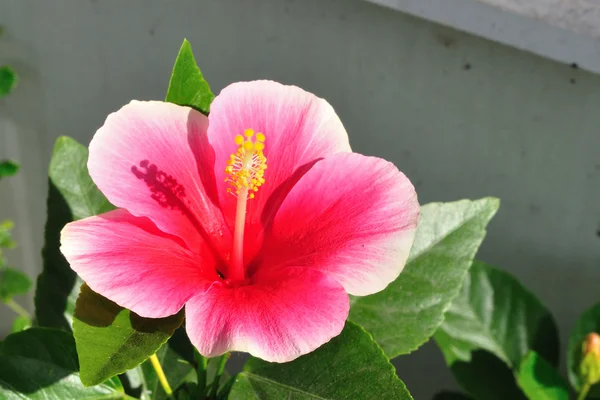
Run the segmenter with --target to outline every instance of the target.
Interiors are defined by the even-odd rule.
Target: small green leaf
[[[496,399],[515,399],[524,398],[514,379],[514,373],[527,353],[533,349],[556,366],[558,359],[558,337],[556,325],[550,313],[537,298],[508,273],[491,267],[481,262],[475,261],[472,266],[459,294],[454,300],[445,315],[445,320],[434,337],[454,375],[463,388],[475,398]]]
[[[556,369],[534,351],[530,351],[525,357],[521,363],[517,376],[517,380],[520,386],[529,399],[542,400],[569,400],[569,390],[568,385],[560,375]]]
[[[9,267],[0,269],[0,300],[3,302],[7,302],[13,298],[14,296],[27,293],[31,287],[32,283],[28,276],[20,271]]]
[[[372,339],[371,335],[355,324],[348,322],[340,335],[313,352],[285,364],[270,363],[254,358],[249,359],[242,373],[237,376],[228,398],[237,400],[254,399],[281,399],[324,400],[328,399],[343,400],[365,399],[390,400],[412,399],[404,384],[396,375],[395,370],[381,349]]]
[[[19,164],[13,161],[9,160],[5,160],[0,162],[0,179],[3,178],[16,175],[18,172],[20,167]]]
[[[11,230],[13,229],[14,225],[12,221],[4,221],[0,223],[0,248],[11,248],[15,247],[15,243],[12,239],[11,234]]]
[[[183,321],[183,312],[166,318],[156,319],[143,318],[97,294],[84,284],[81,288],[80,294],[77,300],[73,324],[73,329],[81,366],[81,380],[86,386],[94,385],[137,366],[158,350],[173,334]]]
[[[210,109],[210,105],[215,96],[211,91],[200,70],[195,61],[190,43],[185,39],[182,45],[174,65],[166,97],[165,101],[184,106],[188,106],[196,109],[208,116]]]
[[[464,200],[451,203],[432,203],[422,207],[420,220],[415,239],[406,267],[397,280],[392,283],[384,290],[368,297],[354,298],[349,318],[364,327],[371,333],[390,358],[409,353],[419,347],[431,337],[443,320],[443,315],[452,300],[459,292],[462,282],[485,235],[487,224],[499,208],[499,201],[494,198],[486,198],[475,201]]]
[[[32,323],[30,319],[24,316],[18,316],[13,322],[11,330],[11,333],[15,333],[28,329],[32,326]]]
[[[579,368],[582,358],[582,344],[584,340],[589,333],[600,333],[600,302],[585,311],[580,317],[576,323],[574,328],[570,335],[567,350],[567,367],[569,380],[573,388],[578,392],[582,389],[582,381],[579,375]],[[600,383],[592,386],[588,394],[588,398],[600,398]]]
[[[41,328],[32,328],[25,331],[8,335],[0,349],[0,398],[9,400],[18,399],[44,400],[49,399],[107,400],[125,398],[122,385],[117,378],[112,379],[99,385],[87,388],[83,386],[79,378],[77,355],[72,335],[65,332]]]
[[[35,297],[36,319],[39,325],[71,331],[72,318],[78,293],[82,282],[70,267],[60,251],[60,233],[65,224],[75,219],[80,219],[108,211],[113,208],[100,191],[96,188],[88,174],[87,167],[88,150],[80,144],[68,137],[61,137],[56,141],[49,171],[49,189],[47,203],[47,218],[44,237],[45,243],[42,251],[43,261],[43,270],[38,278]]]
[[[16,86],[18,82],[18,76],[10,67],[6,66],[2,66],[0,69],[0,97],[6,96],[11,93]]]

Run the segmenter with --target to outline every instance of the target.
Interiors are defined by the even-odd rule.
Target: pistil
[[[244,134],[235,136],[235,143],[239,146],[236,152],[230,156],[225,171],[228,176],[224,179],[232,186],[226,190],[237,198],[236,211],[234,226],[232,257],[227,279],[235,281],[241,281],[246,280],[243,256],[244,240],[244,233],[247,210],[247,200],[253,198],[258,189],[264,182],[264,172],[267,167],[266,158],[263,153],[265,136],[261,133],[254,134],[253,129],[247,129]]]

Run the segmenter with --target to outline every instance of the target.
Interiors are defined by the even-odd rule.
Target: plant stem
[[[19,315],[30,320],[32,318],[31,317],[28,311],[26,310],[12,299],[9,299],[5,304],[12,310]]]
[[[582,389],[579,394],[577,398],[577,400],[584,400],[588,393],[591,387],[592,386],[588,383],[587,383],[583,385]]]
[[[196,368],[198,384],[198,389],[202,394],[206,388],[207,376],[207,369],[208,359],[201,355],[194,347],[194,357],[197,364]]]
[[[149,358],[156,373],[160,383],[165,393],[168,397],[172,397],[172,390],[168,382],[161,365],[156,354],[154,354]]]
[[[226,353],[221,356],[214,379],[212,383],[211,392],[209,396],[210,399],[216,399],[218,392],[219,385],[220,381],[225,369],[225,366],[229,358],[230,353]]]

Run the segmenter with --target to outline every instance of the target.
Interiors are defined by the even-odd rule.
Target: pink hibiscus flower
[[[417,198],[411,183],[391,162],[351,152],[345,129],[329,103],[298,88],[269,81],[233,83],[214,99],[209,118],[190,108],[162,102],[132,102],[109,116],[89,145],[89,173],[101,192],[120,209],[68,224],[62,231],[62,251],[72,268],[96,292],[144,317],[157,318],[173,315],[185,307],[187,334],[202,355],[212,357],[231,351],[243,351],[271,362],[287,362],[312,351],[342,332],[349,310],[349,294],[362,296],[381,291],[401,273],[413,241],[419,213]]]

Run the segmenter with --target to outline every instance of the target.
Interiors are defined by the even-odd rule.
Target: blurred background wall
[[[503,202],[478,257],[514,273],[552,309],[559,323],[563,345],[576,316],[599,298],[600,269],[600,76],[359,0],[228,0],[160,1],[77,0],[67,1],[3,0],[0,4],[0,22],[5,32],[0,41],[0,64],[11,64],[21,77],[20,84],[12,95],[0,101],[0,158],[10,157],[23,163],[19,176],[0,182],[0,219],[15,219],[19,248],[6,254],[10,261],[35,277],[40,271],[47,174],[53,143],[59,135],[70,135],[86,145],[107,115],[132,99],[163,99],[173,62],[184,36],[190,40],[198,63],[216,94],[231,81],[267,78],[298,85],[327,99],[334,106],[348,130],[354,151],[390,159],[413,180],[422,203],[488,196],[499,196]],[[397,360],[397,369],[416,399],[429,399],[436,389],[455,386],[435,345],[429,344],[414,354]],[[9,327],[10,311],[0,309],[0,336]],[[32,299],[18,299],[30,308]]]

